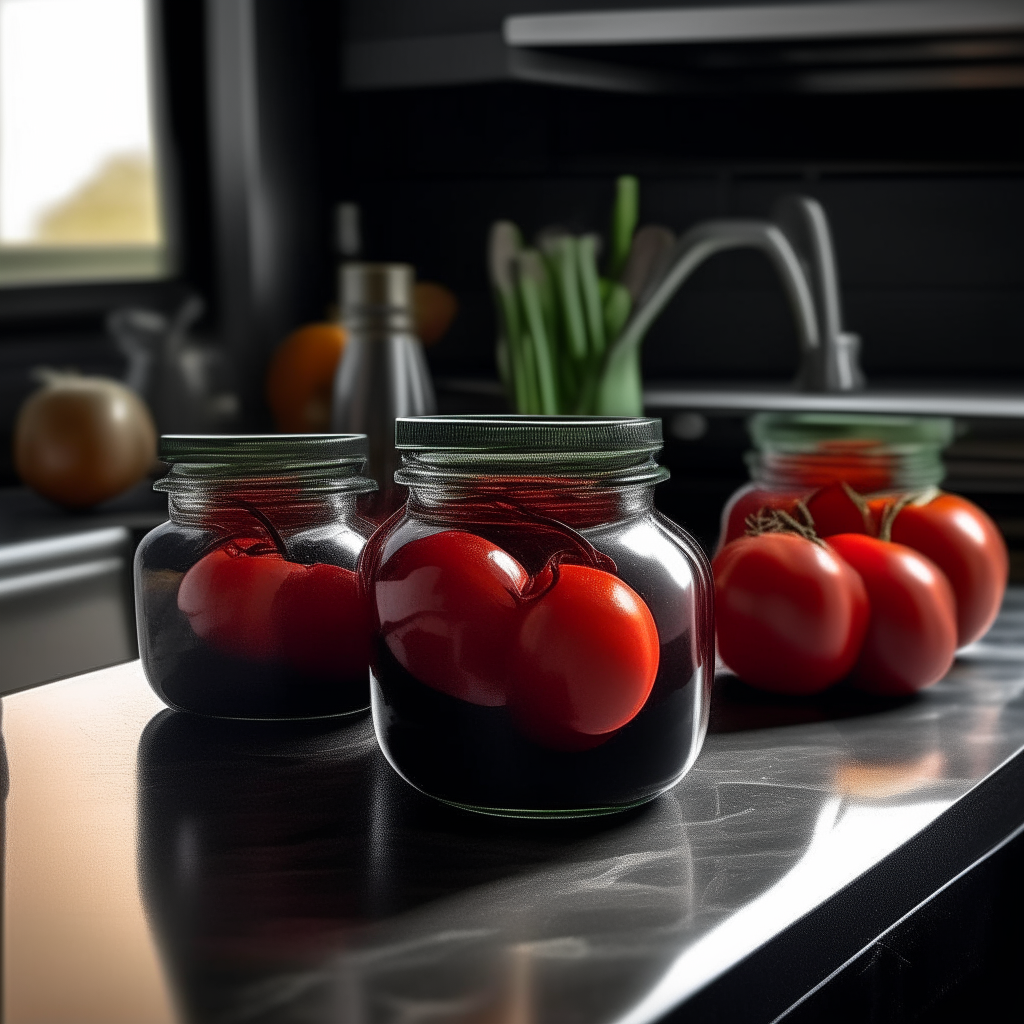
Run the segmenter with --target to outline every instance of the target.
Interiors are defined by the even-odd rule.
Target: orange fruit
[[[305,325],[292,332],[273,354],[267,374],[267,399],[278,429],[287,433],[310,433],[325,432],[329,429],[332,393],[335,373],[346,342],[346,333],[339,324],[324,322]]]
[[[458,302],[453,292],[445,286],[429,281],[416,282],[414,293],[414,303],[417,335],[425,346],[433,345],[446,334],[458,310]]]

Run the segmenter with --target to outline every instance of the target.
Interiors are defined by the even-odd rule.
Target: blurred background
[[[946,452],[947,487],[975,499],[995,517],[1012,547],[1015,575],[1024,578],[1024,48],[1024,11],[1011,1],[816,0],[777,10],[770,5],[608,0],[0,0],[0,640],[12,653],[0,678],[4,690],[135,656],[129,560],[140,537],[165,517],[164,499],[150,490],[157,467],[143,456],[118,468],[105,492],[81,493],[43,472],[47,416],[15,430],[28,399],[91,409],[126,408],[135,432],[327,429],[331,384],[340,352],[338,266],[346,259],[408,262],[441,299],[436,321],[419,320],[440,411],[485,413],[511,407],[495,362],[496,312],[485,257],[493,221],[512,219],[527,237],[553,224],[575,233],[606,230],[618,175],[638,177],[640,223],[662,224],[678,234],[709,218],[769,219],[779,198],[796,193],[819,201],[831,226],[845,326],[859,335],[867,396],[880,396],[886,410],[956,414],[956,438]],[[725,498],[746,479],[747,417],[762,401],[735,393],[791,395],[800,349],[787,297],[764,253],[736,249],[704,262],[662,312],[641,350],[646,412],[663,416],[672,480],[660,489],[660,506],[711,548]],[[128,389],[82,398],[66,370]],[[114,443],[99,435],[91,456],[101,468]],[[321,411],[296,425],[287,412],[315,406]]]

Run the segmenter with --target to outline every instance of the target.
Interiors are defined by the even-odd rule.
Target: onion
[[[144,478],[156,460],[156,430],[149,411],[137,395],[120,382],[109,378],[79,376],[69,372],[39,371],[45,385],[27,398],[19,410],[14,431],[14,465],[20,477],[30,488],[60,504],[72,508],[88,507],[120,494]]]

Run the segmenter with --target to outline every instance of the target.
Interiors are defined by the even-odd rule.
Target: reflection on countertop
[[[213,722],[161,709],[135,662],[3,698],[3,732],[10,769],[7,822],[3,1019],[100,1021],[417,1022],[630,1022],[656,1021],[902,847],[1024,747],[1024,657],[989,657],[982,646],[956,665],[948,679],[917,700],[886,706],[839,696],[820,702],[768,703],[727,678],[719,681],[712,732],[694,769],[675,789],[646,807],[609,820],[521,822],[472,816],[432,802],[400,782],[379,754],[367,718],[284,725]],[[989,648],[1024,642],[1024,592],[1012,592]]]

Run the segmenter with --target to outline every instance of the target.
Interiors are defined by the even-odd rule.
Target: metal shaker
[[[395,418],[426,415],[436,412],[435,396],[422,345],[415,333],[413,298],[415,269],[407,264],[349,262],[340,267],[341,318],[349,337],[335,378],[332,404],[331,431],[345,433],[366,433],[369,443],[369,461],[365,472],[379,483],[379,514],[384,515],[401,504],[403,491],[394,484],[394,474],[401,460],[395,449]]]

